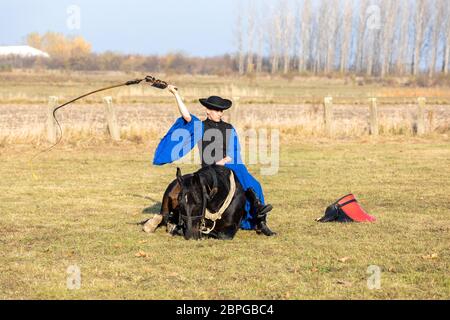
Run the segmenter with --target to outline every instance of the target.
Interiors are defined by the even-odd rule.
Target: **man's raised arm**
[[[179,89],[172,85],[169,85],[167,89],[173,94],[175,98],[177,103],[178,109],[181,115],[186,122],[190,122],[192,119],[191,115],[190,115],[189,111],[183,101],[178,91],[178,90]]]

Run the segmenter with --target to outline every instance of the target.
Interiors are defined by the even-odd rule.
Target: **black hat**
[[[228,100],[229,99],[224,99],[218,96],[212,96],[207,99],[199,99],[200,103],[204,106],[209,109],[220,110],[225,110],[229,109],[232,105],[232,101]]]

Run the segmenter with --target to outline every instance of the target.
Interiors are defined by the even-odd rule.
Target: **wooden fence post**
[[[54,109],[57,107],[58,103],[58,97],[54,96],[50,96],[49,99],[47,110],[47,119],[46,124],[47,140],[52,144],[56,143],[57,137],[56,121],[54,120],[53,113]]]
[[[369,125],[370,135],[377,136],[378,136],[379,132],[378,115],[378,109],[377,102],[377,98],[371,98],[370,101],[370,121]]]
[[[331,97],[325,97],[324,100],[324,123],[326,132],[329,136],[333,136],[333,98]]]
[[[112,139],[115,141],[119,141],[120,139],[120,130],[117,123],[117,119],[111,96],[108,96],[103,98],[103,99],[105,103],[105,115],[106,117],[108,130]]]
[[[426,102],[426,98],[422,97],[418,98],[417,118],[416,127],[417,131],[417,135],[421,135],[425,134],[426,131],[425,126],[425,112]]]

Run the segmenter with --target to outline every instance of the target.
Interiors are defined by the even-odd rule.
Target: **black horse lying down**
[[[184,235],[185,239],[198,239],[202,237],[211,237],[219,239],[232,239],[240,228],[240,224],[245,212],[246,197],[243,188],[231,170],[223,166],[214,165],[205,167],[194,173],[182,176],[181,170],[177,167],[177,179],[172,182],[165,191],[160,214],[149,220],[144,226],[145,232],[154,232],[159,225],[167,225],[168,233]]]

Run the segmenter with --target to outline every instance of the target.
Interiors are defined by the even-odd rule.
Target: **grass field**
[[[155,235],[144,234],[135,223],[150,217],[142,211],[157,212],[165,186],[175,177],[175,166],[159,167],[150,166],[155,144],[135,144],[127,142],[87,147],[73,147],[62,145],[38,158],[30,165],[30,160],[37,150],[27,145],[0,148],[0,299],[71,299],[75,298],[90,299],[301,299],[305,298],[372,299],[450,299],[450,147],[448,138],[419,139],[408,137],[386,140],[334,140],[282,141],[279,174],[272,176],[259,176],[258,166],[249,168],[262,182],[268,202],[275,205],[268,224],[279,233],[277,237],[267,238],[248,231],[240,231],[233,241],[226,242],[213,240],[189,241],[168,236],[161,228]],[[379,220],[372,224],[319,224],[314,221],[330,203],[348,192],[354,192],[364,208]],[[369,290],[367,286],[367,269],[371,264],[381,267],[381,290]],[[67,267],[77,265],[81,271],[81,289],[67,290]],[[197,169],[192,164],[181,167],[185,173]]]
[[[417,97],[427,97],[429,104],[450,104],[450,92],[448,87],[440,86],[424,88],[407,84],[409,79],[394,78],[389,82],[381,82],[377,79],[365,79],[361,77],[339,75],[331,77],[297,76],[288,78],[276,76],[243,77],[204,75],[186,75],[152,74],[179,87],[183,96],[188,103],[198,103],[198,98],[213,95],[232,97],[240,96],[242,103],[251,104],[287,104],[291,105],[306,104],[322,104],[324,96],[331,95],[337,104],[358,105],[367,105],[367,99],[377,97],[382,104],[402,104],[417,103]],[[145,77],[145,74],[137,73],[107,72],[77,72],[18,70],[12,72],[0,72],[0,104],[47,104],[49,96],[58,96],[61,102],[96,89],[124,82],[132,79]],[[129,105],[138,104],[143,104],[173,103],[173,98],[166,92],[143,85],[125,87],[85,98],[82,103],[89,104],[101,103],[101,95],[111,95],[116,103]]]
[[[226,116],[238,129],[259,128],[280,129],[280,167],[277,175],[261,177],[259,165],[248,167],[262,183],[268,202],[274,205],[268,225],[280,234],[274,238],[267,238],[248,231],[240,231],[232,242],[210,240],[190,241],[168,236],[162,229],[153,235],[145,234],[137,223],[158,212],[163,191],[175,175],[176,166],[152,167],[151,162],[157,141],[177,116],[173,99],[167,92],[141,86],[94,95],[60,111],[58,115],[64,130],[63,143],[31,162],[34,155],[47,146],[45,131],[48,96],[57,96],[62,102],[91,90],[143,76],[139,74],[32,71],[0,72],[0,278],[0,299],[96,299],[301,299],[305,298],[374,299],[450,299],[450,139],[450,91],[445,87],[421,88],[405,86],[405,79],[393,79],[390,85],[356,77],[318,78],[242,77],[155,75],[177,85],[191,111],[198,115],[204,114],[197,98],[215,94],[240,99],[240,107]],[[355,193],[363,207],[379,220],[372,224],[319,224],[314,221],[330,203],[350,192]],[[112,95],[121,132],[122,142],[112,143],[107,135],[102,100],[103,95]],[[417,115],[417,99],[421,96],[427,97],[427,127],[434,131],[419,138],[414,136],[412,126]],[[324,132],[322,101],[327,94],[333,96],[336,131],[332,140]],[[368,136],[368,101],[369,97],[378,97],[380,136],[376,138]],[[369,290],[367,268],[373,265],[381,268],[381,289]],[[81,289],[67,289],[68,268],[75,265],[81,269]],[[196,165],[181,165],[184,173],[195,171]]]

